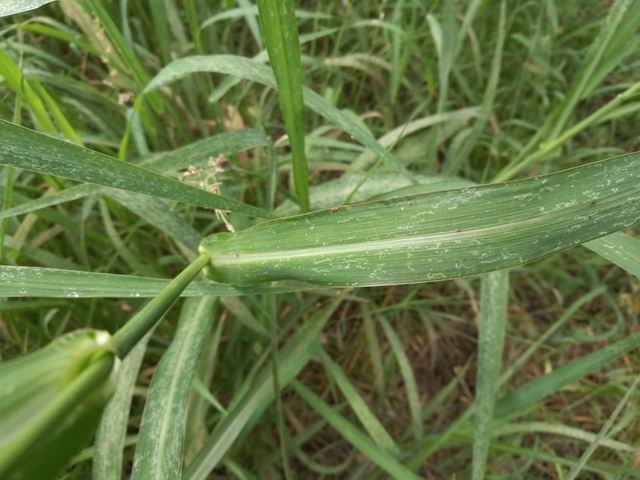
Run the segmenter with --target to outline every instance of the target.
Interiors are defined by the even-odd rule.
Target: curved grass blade
[[[131,479],[169,479],[180,478],[182,469],[183,450],[188,400],[197,367],[211,323],[216,297],[206,296],[187,300],[183,305],[175,337],[157,367],[150,385],[140,428]]]
[[[243,214],[261,217],[267,216],[266,212],[252,206],[181,183],[176,180],[88,149],[38,133],[5,121],[0,121],[0,164],[90,183],[117,188],[192,204],[207,208],[228,210]]]
[[[0,17],[12,15],[36,9],[46,4],[55,1],[53,0],[4,0],[0,5]]]
[[[305,212],[309,210],[309,201],[308,180],[309,174],[307,162],[305,155],[305,136],[304,132],[305,118],[304,102],[302,88],[302,70],[300,48],[293,0],[258,0],[259,19],[263,40],[266,45],[271,65],[273,69],[278,87],[278,97],[291,147],[294,184],[301,211]]]
[[[164,279],[115,274],[89,272],[36,267],[0,266],[0,297],[16,298],[27,297],[72,298],[141,298],[156,296],[171,280]],[[189,297],[206,295],[229,296],[297,292],[311,289],[308,285],[279,285],[244,288],[204,281],[194,281],[182,292],[182,296]]]
[[[279,280],[295,280],[330,286],[361,286],[403,284],[443,280],[509,268],[530,262],[550,254],[615,232],[640,221],[640,154],[629,154],[556,173],[513,182],[460,189],[350,206],[264,222],[238,233],[217,235],[206,238],[199,248],[211,257],[210,277],[219,282],[246,285]]]
[[[103,409],[113,392],[113,383],[117,362],[111,336],[106,332],[90,330],[80,330],[64,336],[40,350],[11,361],[0,364],[0,477],[8,480],[31,479],[52,479],[78,451],[95,431]]]

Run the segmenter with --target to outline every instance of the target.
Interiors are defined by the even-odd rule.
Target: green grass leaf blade
[[[154,278],[51,268],[12,266],[0,266],[0,296],[9,298],[34,297],[65,298],[146,298],[155,296],[169,283],[168,279]],[[283,293],[309,290],[310,286],[298,285],[276,285],[245,288],[205,281],[197,281],[191,283],[181,294],[186,297],[207,295],[228,296],[237,296],[270,293]]]
[[[414,480],[420,478],[400,463],[389,453],[375,444],[363,433],[339,414],[308,388],[298,382],[294,382],[293,387],[297,394],[301,396],[309,405],[313,410],[325,420],[342,436],[352,445],[357,449],[371,462],[376,464],[390,475],[393,479]]]
[[[640,239],[631,236],[620,231],[615,233],[584,244],[585,247],[639,278],[640,278]]]
[[[640,154],[630,154],[551,174],[503,184],[497,184],[418,195],[385,201],[366,203],[265,222],[238,233],[214,235],[203,240],[200,248],[208,253],[215,268],[208,268],[210,277],[218,282],[246,285],[279,280],[295,280],[330,286],[360,286],[401,284],[436,281],[510,268],[615,232],[640,221]]]
[[[53,477],[84,444],[96,430],[102,411],[113,392],[113,379],[117,372],[114,351],[110,335],[104,331],[80,330],[61,337],[43,349],[17,359],[0,364],[0,477],[11,479],[48,479]]]
[[[499,417],[509,416],[522,412],[550,394],[572,383],[597,370],[605,367],[622,355],[640,346],[640,335],[634,335],[602,349],[584,356],[550,373],[527,383],[500,399],[496,404],[495,415]]]
[[[114,395],[103,413],[94,443],[95,450],[92,466],[92,480],[121,480],[123,461],[123,452],[125,445],[130,408],[134,389],[141,363],[145,353],[149,336],[140,342],[124,360],[121,365]]]
[[[502,364],[502,355],[507,324],[506,316],[509,288],[509,273],[503,270],[486,274],[482,278],[480,311],[478,325],[479,332],[478,347],[478,363],[476,377],[476,399],[472,467],[472,479],[480,480],[484,478],[491,434],[491,424],[493,420],[495,404]]]
[[[327,353],[322,349],[319,350],[320,359],[329,376],[334,380],[349,403],[353,411],[358,418],[365,429],[377,445],[394,456],[398,456],[400,450],[396,443],[370,409],[363,398],[357,391],[339,365],[335,363]]]
[[[8,0],[1,3],[0,6],[0,17],[8,16],[36,9],[48,3],[50,3],[55,0]]]
[[[180,478],[182,467],[183,449],[188,400],[198,364],[211,324],[216,298],[212,296],[188,299],[183,305],[176,334],[169,348],[163,356],[155,371],[148,393],[139,433],[131,479],[161,478],[165,479]]]
[[[244,214],[264,217],[266,213],[255,207],[181,183],[176,180],[88,149],[38,133],[5,121],[0,121],[0,164],[13,166],[24,169],[85,182],[92,183],[179,201],[209,208],[229,210]]]
[[[309,174],[305,151],[305,113],[302,89],[302,70],[299,40],[293,0],[257,0],[261,30],[267,49],[278,87],[278,96],[290,143],[292,152],[294,183],[301,209],[304,213],[309,210],[309,203],[308,180]]]
[[[188,467],[183,477],[187,480],[204,480],[219,463],[250,420],[261,413],[274,399],[276,394],[273,381],[273,371],[272,366],[268,365],[261,371],[254,384],[244,397],[239,401],[235,402],[227,414],[216,427],[204,446]],[[304,324],[278,353],[279,364],[277,370],[279,385],[281,389],[288,385],[311,358],[313,352],[312,346],[317,342],[324,326],[340,303],[341,297],[334,300]]]
[[[419,392],[417,383],[411,363],[403,347],[402,342],[393,328],[384,317],[380,317],[379,320],[400,370],[401,375],[403,380],[411,416],[411,430],[417,442],[423,437],[423,425],[422,412]]]

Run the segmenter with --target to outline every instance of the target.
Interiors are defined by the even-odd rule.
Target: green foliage
[[[521,478],[638,477],[634,464],[638,428],[636,364],[638,360],[640,171],[635,117],[640,109],[640,0],[603,2],[416,1],[373,2],[240,0],[44,1],[12,0],[0,5],[0,56],[0,440],[0,477],[5,478],[350,478]]]

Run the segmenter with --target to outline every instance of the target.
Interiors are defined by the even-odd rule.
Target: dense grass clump
[[[640,161],[637,122],[640,105],[640,1],[421,1],[163,0],[109,2],[102,0],[20,1],[0,5],[0,478],[91,479],[320,478],[636,478],[640,467],[637,376],[640,304]]]

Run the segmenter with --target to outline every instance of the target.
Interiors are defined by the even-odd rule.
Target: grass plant
[[[485,2],[231,0],[145,0],[137,2],[14,0],[0,5],[0,479],[407,478],[637,478],[638,470],[637,374],[640,306],[640,156],[635,121],[640,110],[640,0]]]

